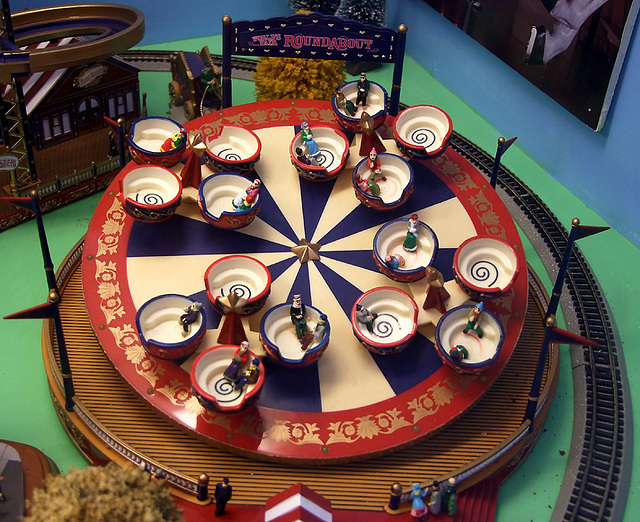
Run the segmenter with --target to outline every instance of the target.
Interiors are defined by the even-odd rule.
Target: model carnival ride
[[[528,449],[537,436],[541,427],[541,423],[544,417],[544,413],[548,407],[552,395],[552,391],[547,390],[542,396],[543,401],[540,403],[536,400],[529,402],[529,406],[527,407],[524,421],[520,428],[516,432],[509,442],[505,442],[500,448],[496,448],[491,454],[488,461],[483,464],[479,463],[475,465],[471,463],[459,469],[446,472],[453,474],[466,481],[466,486],[468,487],[478,480],[481,480],[482,476],[487,473],[487,470],[496,471],[500,469],[508,468],[516,463],[511,459],[515,459],[514,455],[520,451],[523,447]],[[200,436],[204,435],[205,440],[211,443],[216,447],[220,446],[224,449],[233,449],[238,450],[242,454],[248,453],[249,455],[261,458],[272,456],[276,456],[279,461],[281,457],[273,453],[274,449],[267,449],[265,450],[247,446],[243,447],[241,442],[239,442],[240,446],[236,446],[237,442],[233,442],[230,446],[229,442],[236,438],[241,439],[240,434],[246,430],[249,426],[245,426],[240,429],[233,429],[225,432],[223,439],[218,439],[210,434],[202,433],[200,426],[194,429]],[[553,371],[546,366],[546,354],[545,352],[548,348],[548,343],[552,340],[556,341],[560,338],[557,337],[558,331],[551,322],[548,323],[546,332],[549,334],[545,339],[545,344],[542,351],[543,356],[540,357],[533,381],[533,385],[530,391],[529,395],[534,398],[538,396],[536,388],[541,386],[542,379],[545,367],[547,368],[547,377],[548,383],[553,389]],[[136,450],[125,449],[122,453],[124,460],[128,460],[136,462],[143,461],[148,458],[144,453]],[[174,484],[184,489],[193,491],[193,480],[186,480],[173,470],[172,479]],[[114,363],[126,380],[136,389],[135,383],[132,383],[131,376],[134,381],[139,378],[132,374],[129,376],[129,370],[122,371],[121,363],[114,361],[113,354],[108,352],[112,363]],[[304,114],[305,110],[314,110],[318,109],[310,106],[306,106],[301,102],[296,102],[291,104],[295,113],[298,117]],[[217,125],[209,120],[201,120],[193,123],[200,125],[200,129],[210,133]],[[378,455],[388,452],[379,448],[365,446],[363,450],[357,450],[365,452],[358,455],[363,455],[367,453],[371,453],[371,455]],[[259,162],[254,172],[261,178],[269,179],[267,163],[265,162],[264,171]],[[151,403],[156,408],[160,409],[161,412],[167,413],[163,408],[163,406],[154,399],[150,399],[144,395],[150,393],[148,388],[141,395]],[[133,231],[137,225],[129,221],[125,215],[123,223],[126,230],[126,234],[130,234],[132,229]],[[153,385],[160,386],[157,390],[160,394],[151,394],[154,395],[165,395],[166,398],[168,390],[164,381]],[[85,438],[83,436],[86,452],[90,455],[94,453],[97,448],[93,447],[93,443],[86,444],[91,437]],[[322,451],[326,453],[331,453],[330,458],[325,461],[330,464],[336,456],[332,454],[331,444],[325,444]],[[84,259],[83,264],[88,260],[92,262],[96,255],[92,250],[87,254],[85,250],[82,254]],[[284,460],[294,462],[300,458],[307,459],[303,456],[301,457],[299,452],[301,448],[299,445],[295,454],[295,458],[285,457]],[[414,454],[419,454],[419,444],[421,437],[417,437],[410,444],[416,448]],[[229,111],[224,115],[232,122],[235,115],[235,111]],[[264,207],[259,218],[269,224],[269,217],[264,217],[265,213]],[[184,397],[180,397],[176,394],[173,398],[169,397],[171,402],[180,401],[184,400]],[[102,342],[103,336],[99,332],[105,330],[100,326],[95,330]],[[585,339],[577,338],[572,339],[584,345],[588,344]],[[571,342],[571,337],[562,336],[563,342]],[[86,269],[88,274],[93,272],[95,275],[95,271],[83,266],[83,271]],[[393,449],[398,454],[403,453],[400,447]],[[399,493],[398,497],[401,503],[405,495]],[[118,329],[117,323],[112,323],[109,327]],[[132,240],[136,242],[132,235],[126,238],[131,243]],[[434,163],[430,163],[428,167],[437,169]],[[271,124],[266,127],[273,127],[278,128],[278,125]],[[151,359],[146,357],[151,364],[157,364]],[[69,415],[63,412],[63,417],[67,417],[67,423]],[[347,461],[351,460],[352,454],[347,456]],[[492,200],[493,205],[498,205],[497,201]],[[105,204],[108,204],[109,198],[105,198]],[[161,403],[164,399],[162,397],[158,397]],[[183,420],[178,420],[178,424],[182,424]],[[274,187],[271,191],[275,191],[275,185],[270,185]],[[308,459],[317,460],[313,456]],[[321,415],[314,415],[314,417],[321,417]],[[270,422],[266,420],[267,427]],[[520,277],[520,283],[522,283],[522,277]],[[136,307],[134,299],[133,307]],[[286,211],[284,215],[289,216]],[[515,346],[511,346],[512,351]],[[428,438],[431,442],[432,437]],[[107,445],[112,444],[108,441]],[[551,375],[551,381],[548,380]],[[538,418],[538,424],[535,423]],[[169,221],[174,220],[172,217]],[[324,356],[323,361],[327,358]],[[140,374],[139,370],[135,371]],[[101,221],[99,217],[97,221]],[[527,286],[525,279],[525,287]],[[85,298],[89,294],[85,294]],[[117,296],[119,298],[125,296]],[[103,307],[103,311],[107,310]],[[173,416],[168,414],[170,418]],[[98,443],[98,447],[102,444]],[[391,455],[390,459],[394,459]],[[320,121],[323,121],[321,116]],[[85,287],[85,292],[88,290]],[[436,473],[443,473],[441,471]],[[259,125],[255,128],[258,129]],[[272,129],[270,133],[274,131]],[[265,409],[261,414],[265,412]],[[324,448],[327,448],[325,452]],[[177,462],[175,465],[178,466]],[[292,291],[294,290],[292,286]],[[166,466],[170,468],[171,466]],[[172,470],[170,469],[170,474]]]

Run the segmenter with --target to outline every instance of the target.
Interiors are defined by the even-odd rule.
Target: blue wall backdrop
[[[605,126],[598,134],[569,113],[420,0],[387,0],[387,25],[395,27],[404,22],[409,28],[406,53],[416,60],[447,88],[466,102],[498,131],[497,136],[518,137],[517,145],[551,176],[566,187],[636,245],[640,247],[640,221],[634,216],[640,199],[640,179],[637,174],[640,163],[640,148],[636,141],[640,133],[640,106],[637,87],[640,83],[640,45],[634,31]],[[291,14],[292,10],[287,0],[264,0],[256,2],[222,0],[210,1],[182,0],[178,2],[142,0],[130,0],[121,2],[138,8],[145,14],[146,34],[142,44],[150,44],[210,35],[221,34],[221,17],[228,13],[234,20],[263,18]],[[88,2],[54,2],[43,0],[17,0],[11,3],[13,13],[25,8]],[[405,77],[403,83],[412,81]]]

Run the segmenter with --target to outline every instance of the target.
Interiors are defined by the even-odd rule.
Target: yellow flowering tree
[[[277,99],[310,99],[327,100],[331,99],[336,85],[342,85],[345,81],[345,61],[278,57],[261,57],[258,62],[254,77],[256,98],[258,102]],[[296,14],[308,14],[313,11],[299,9]]]
[[[254,77],[256,97],[258,101],[293,98],[327,100],[331,99],[336,85],[342,85],[345,81],[345,62],[333,60],[324,60],[297,58],[268,57],[259,59]]]

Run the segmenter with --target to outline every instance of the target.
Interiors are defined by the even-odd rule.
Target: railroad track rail
[[[570,330],[599,343],[598,348],[572,347],[571,353],[574,383],[574,429],[567,469],[559,497],[552,515],[552,520],[575,521],[596,521],[622,520],[630,482],[632,446],[631,404],[627,377],[619,338],[612,315],[603,293],[585,258],[578,247],[574,244],[561,301],[561,305],[566,324]],[[532,242],[550,275],[554,281],[568,241],[568,232],[541,199],[510,171],[501,166],[497,188],[514,219]],[[489,178],[493,168],[493,158],[463,137],[455,134],[451,144]]]
[[[170,65],[171,59],[179,54],[179,51],[147,50],[129,50],[119,55],[121,59],[136,66],[141,70],[148,71],[170,71]],[[232,57],[232,77],[236,78],[252,80],[252,76],[255,71],[257,60],[249,58]],[[219,67],[222,66],[222,55],[211,55],[213,59],[213,63]]]
[[[630,396],[626,371],[619,338],[608,303],[588,263],[578,247],[574,245],[563,292],[560,302],[565,322],[570,330],[599,343],[598,348],[571,347],[574,387],[574,428],[568,464],[560,494],[552,515],[552,520],[573,521],[609,521],[622,520],[629,489],[633,440],[632,433]],[[553,281],[554,280],[568,242],[568,232],[549,208],[513,173],[501,166],[496,187],[515,220],[531,241]],[[489,178],[492,173],[494,158],[463,137],[454,133],[451,145]],[[232,62],[233,76],[247,78],[255,70],[256,60],[233,57]],[[149,62],[144,55],[147,51],[126,51],[121,57],[127,61],[140,63]],[[171,51],[153,51],[154,60],[160,60],[163,54],[167,63],[171,58]],[[215,64],[221,64],[222,56],[214,55]]]

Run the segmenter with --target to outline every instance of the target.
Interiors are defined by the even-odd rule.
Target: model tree
[[[255,91],[257,101],[294,98],[303,99],[329,100],[333,95],[335,86],[345,83],[345,61],[278,57],[260,57],[254,75]],[[296,14],[310,14],[309,11],[301,10]]]
[[[48,476],[42,489],[34,490],[33,500],[30,505],[31,516],[24,518],[24,522],[60,522],[64,521],[89,522],[109,522],[114,521],[129,522],[145,520],[161,520],[171,522],[183,520],[182,514],[172,499],[169,491],[162,481],[152,479],[149,474],[131,466],[123,468],[113,463],[104,466],[72,469],[69,474],[63,475]]]
[[[385,26],[386,22],[386,0],[341,0],[340,4],[335,14],[339,17],[348,20],[355,20],[359,22],[379,26]]]
[[[363,23],[378,26],[386,26],[386,0],[341,0],[340,5],[335,14],[338,17],[347,20],[354,20]],[[362,72],[370,71],[378,68],[382,65],[379,62],[348,61],[345,66],[348,73],[352,75],[358,75]]]
[[[340,0],[290,0],[291,5],[295,11],[304,10],[310,12],[317,12],[323,14],[334,14],[340,3]]]
[[[336,85],[342,85],[345,81],[344,61],[294,58],[268,57],[259,59],[254,77],[256,97],[258,101],[293,98],[327,100],[331,99]]]

